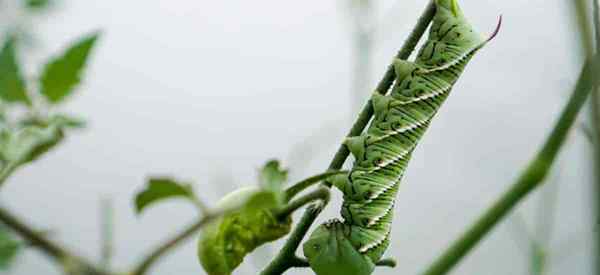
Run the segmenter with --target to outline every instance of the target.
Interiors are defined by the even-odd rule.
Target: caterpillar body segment
[[[467,21],[455,0],[436,0],[436,12],[429,33],[428,39],[420,50],[414,62],[395,60],[393,64],[396,76],[390,95],[386,96],[375,93],[371,99],[375,117],[363,135],[349,138],[344,143],[355,158],[352,169],[348,174],[335,177],[331,182],[345,195],[341,211],[342,220],[333,220],[318,227],[304,245],[304,253],[314,271],[319,275],[368,275],[372,273],[376,262],[380,260],[389,244],[395,199],[403,175],[414,150],[469,61],[487,42],[497,34],[500,24],[491,37],[486,40],[475,32]]]

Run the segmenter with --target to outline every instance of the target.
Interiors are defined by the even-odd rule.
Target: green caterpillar
[[[319,275],[370,275],[389,245],[394,204],[400,181],[413,151],[468,62],[482,47],[496,35],[499,30],[501,21],[491,38],[485,39],[475,32],[467,21],[455,0],[435,0],[436,10],[428,38],[414,62],[395,60],[394,65],[396,80],[389,97],[375,92],[371,100],[375,115],[374,119],[366,132],[359,136],[346,139],[345,144],[356,159],[352,169],[348,174],[334,177],[330,182],[345,195],[341,213],[343,221],[333,220],[318,227],[311,235],[310,239],[303,245],[303,249],[312,269]]]

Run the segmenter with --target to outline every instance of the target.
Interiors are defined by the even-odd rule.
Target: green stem
[[[178,246],[186,240],[194,235],[202,228],[209,223],[227,212],[232,210],[225,210],[227,211],[217,213],[209,212],[197,221],[189,225],[182,231],[158,246],[144,258],[130,274],[133,275],[142,275],[146,274],[153,265],[163,256]]]
[[[600,87],[596,86],[592,92],[591,99],[591,121],[593,132],[593,163],[594,189],[595,210],[593,213],[593,224],[597,224],[600,214]],[[596,58],[600,57],[600,19],[599,15],[600,9],[598,0],[592,0],[593,4],[593,19]],[[595,252],[594,258],[595,264],[595,274],[600,274],[600,234],[596,233],[593,240],[595,244],[594,248]],[[600,59],[596,61],[600,64]]]
[[[275,258],[259,275],[282,274],[290,268],[297,266],[299,258],[295,254],[295,252],[314,221],[318,215],[322,210],[322,208],[313,204],[308,207],[303,216],[288,239],[283,247]]]
[[[276,257],[266,268],[261,274],[268,275],[282,274],[293,265],[289,263],[296,257],[295,252],[304,236],[320,212],[308,209],[303,216],[299,223],[291,234],[284,247]],[[395,57],[401,59],[408,59],[427,29],[435,14],[435,4],[433,0],[430,0],[426,8],[420,17],[416,25],[399,52]],[[352,127],[348,135],[349,137],[360,135],[363,131],[373,116],[374,110],[369,100],[366,105],[360,113],[358,118]],[[377,86],[376,91],[382,94],[386,94],[394,82],[395,78],[395,72],[393,66],[389,65],[387,70],[384,76]],[[350,153],[346,146],[341,144],[329,166],[329,170],[340,170]]]
[[[104,270],[110,270],[114,249],[114,204],[112,200],[107,198],[101,200],[101,252],[100,267]]]
[[[324,206],[328,202],[330,197],[330,193],[328,189],[324,188],[320,188],[299,198],[291,202],[284,207],[280,209],[275,212],[275,216],[279,219],[283,220],[289,216],[294,212],[300,208],[310,203],[318,200],[322,201]]]
[[[589,59],[584,66],[572,95],[550,135],[536,157],[532,160],[513,186],[505,193],[458,239],[422,274],[427,275],[438,275],[445,274],[449,271],[472,249],[491,231],[493,227],[507,215],[521,200],[542,183],[553,163],[580,111],[592,89],[598,84],[594,74],[597,70],[598,65],[594,59]]]
[[[0,186],[1,188],[6,181],[9,178],[19,165],[16,164],[12,162],[10,162],[6,164],[6,166],[1,169],[0,170]]]
[[[303,180],[295,184],[288,188],[285,192],[286,201],[288,201],[307,188],[328,178],[337,175],[349,172],[347,171],[331,171],[316,175]]]

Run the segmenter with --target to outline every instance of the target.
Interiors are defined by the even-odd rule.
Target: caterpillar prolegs
[[[476,33],[467,21],[455,0],[435,0],[436,12],[429,33],[428,39],[420,50],[414,62],[394,60],[396,79],[390,95],[385,97],[376,92],[371,99],[375,114],[374,118],[366,132],[359,136],[347,139],[345,144],[356,159],[352,169],[348,174],[334,177],[330,182],[345,195],[341,213],[343,221],[333,220],[318,227],[303,246],[304,252],[313,270],[319,275],[367,275],[372,273],[376,263],[382,256],[389,245],[394,203],[400,182],[414,149],[465,67],[475,53],[497,34],[500,24],[490,38],[486,39]]]

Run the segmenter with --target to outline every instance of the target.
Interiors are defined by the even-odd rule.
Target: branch
[[[287,241],[284,247],[276,257],[261,273],[263,275],[275,275],[282,274],[293,265],[290,263],[296,259],[295,252],[306,233],[320,212],[311,207],[307,210]],[[396,57],[400,59],[408,59],[431,22],[435,14],[435,6],[434,1],[429,1],[428,5],[418,21],[416,25]],[[369,101],[360,113],[358,118],[352,127],[348,135],[349,137],[360,135],[363,131],[373,116],[374,111],[370,101]],[[395,81],[395,72],[392,64],[389,66],[383,78],[379,83],[376,89],[377,93],[386,94]],[[346,146],[341,145],[335,155],[329,166],[329,170],[340,170],[350,153]]]
[[[101,241],[101,253],[100,266],[105,270],[110,270],[114,249],[114,205],[112,199],[106,198],[101,200]]]
[[[294,253],[312,224],[323,208],[315,205],[310,205],[284,245],[280,252],[260,274],[262,275],[277,274],[282,274],[288,269],[297,265],[299,259]]]
[[[440,275],[445,274],[449,271],[472,249],[487,235],[496,224],[500,221],[522,200],[537,187],[541,185],[566,139],[568,133],[575,121],[577,116],[591,91],[598,83],[594,75],[599,66],[594,57],[586,62],[580,76],[573,93],[550,135],[536,157],[532,160],[513,186],[505,193],[458,239],[422,274],[427,275]]]
[[[289,216],[294,212],[307,204],[318,200],[322,201],[323,205],[327,204],[329,200],[330,196],[330,191],[326,188],[319,188],[317,190],[307,194],[291,202],[284,207],[280,209],[275,212],[275,216],[279,219],[283,220]]]
[[[87,270],[88,274],[99,275],[108,275],[109,273],[102,271],[73,253],[69,252],[63,247],[51,241],[38,232],[32,229],[33,228],[20,220],[6,209],[0,207],[0,223],[5,225],[26,240],[30,245],[34,246],[43,252],[52,259],[67,269]]]
[[[190,237],[195,234],[203,227],[215,219],[229,211],[221,211],[216,213],[210,213],[206,214],[199,220],[192,224],[191,224],[178,234],[157,247],[150,253],[140,263],[130,274],[133,275],[141,275],[145,274],[150,268],[153,265],[163,256],[171,250],[175,248],[180,244]]]
[[[315,184],[332,176],[349,172],[347,171],[332,171],[313,176],[303,180],[295,184],[288,188],[285,192],[286,201],[288,201],[296,195],[305,189]]]

